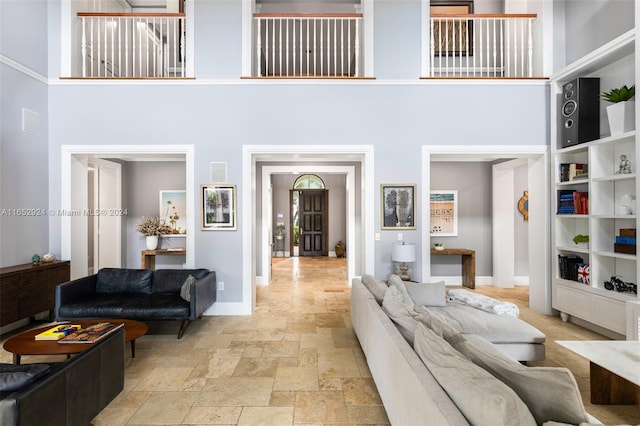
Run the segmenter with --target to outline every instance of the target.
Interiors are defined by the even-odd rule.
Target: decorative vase
[[[154,235],[155,236],[146,236],[146,246],[148,250],[155,250],[158,246],[158,241],[159,237]]]
[[[615,135],[631,131],[635,129],[635,101],[623,101],[607,106],[606,110],[610,129],[610,134]]]

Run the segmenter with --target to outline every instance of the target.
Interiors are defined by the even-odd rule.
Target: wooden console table
[[[167,249],[145,250],[141,251],[141,265],[142,269],[146,269],[155,270],[155,265],[156,255],[186,255],[186,248],[177,248],[173,249]]]
[[[431,255],[461,255],[462,271],[462,280],[463,286],[473,289],[475,288],[475,278],[476,274],[475,269],[475,251],[468,249],[460,249],[455,248],[451,249],[447,249],[439,250],[431,249]]]

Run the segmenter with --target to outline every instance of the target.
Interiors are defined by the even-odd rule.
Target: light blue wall
[[[40,206],[60,208],[60,149],[61,145],[170,144],[194,144],[196,161],[194,175],[196,186],[209,181],[209,161],[228,162],[228,181],[238,185],[239,201],[247,188],[242,187],[242,144],[268,144],[365,144],[375,147],[374,182],[375,206],[379,206],[380,183],[421,182],[421,147],[426,144],[509,145],[547,145],[548,136],[548,89],[542,82],[443,82],[420,81],[420,26],[418,1],[375,0],[375,80],[348,82],[283,81],[273,82],[241,80],[241,13],[239,1],[195,0],[195,81],[171,84],[141,82],[84,84],[57,80],[59,60],[47,59],[47,55],[61,56],[59,1],[1,1],[1,54],[53,79],[49,87],[2,64],[2,207]],[[195,232],[195,265],[215,269],[226,287],[219,301],[240,301],[243,260],[241,256],[244,228],[234,232]],[[2,265],[18,263],[34,251],[46,251],[47,219],[2,219]],[[375,271],[365,271],[383,276],[389,273],[390,246],[396,239],[396,232],[383,231],[374,248]],[[19,132],[19,109],[24,106],[41,112],[41,136],[34,139]],[[567,28],[579,32],[566,43],[572,47],[582,36],[579,30],[585,25],[593,29],[589,14],[567,14]],[[598,21],[595,44],[614,32],[623,30],[617,21]],[[50,218],[49,250],[60,253],[60,227],[57,218]],[[422,236],[418,230],[405,232],[405,239],[417,243],[420,258]],[[619,0],[586,2],[595,13],[602,4],[608,10]],[[379,231],[379,210],[374,208],[375,233]],[[39,235],[32,241],[24,235],[25,228]],[[628,9],[628,1],[621,1],[621,13]],[[597,46],[574,48],[583,52]],[[238,205],[239,218],[246,206]],[[425,205],[418,199],[418,210]]]
[[[48,209],[48,104],[47,87],[44,77],[32,78],[2,63],[0,69],[0,206],[3,211],[0,217],[0,266],[29,263],[33,254],[42,254],[49,251],[49,216],[41,210],[18,211],[13,209]],[[47,2],[43,0],[26,1],[8,0],[0,2],[0,54],[35,74],[46,75],[47,67]],[[23,107],[39,115],[39,135],[34,135],[22,132],[22,111]],[[33,24],[33,28],[26,30],[26,22]]]
[[[565,0],[565,29],[567,34],[566,41],[566,52],[567,64],[571,63],[593,50],[598,48],[620,35],[634,28],[634,1],[637,7],[640,7],[637,0],[614,0],[599,1]]]

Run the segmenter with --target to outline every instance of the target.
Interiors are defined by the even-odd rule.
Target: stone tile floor
[[[271,285],[257,288],[256,314],[249,316],[206,317],[192,324],[181,341],[176,339],[178,323],[149,323],[150,331],[136,342],[136,359],[126,353],[125,390],[93,421],[92,425],[287,425],[356,424],[365,425],[390,424],[350,322],[350,292],[347,284],[345,259],[327,258],[279,258],[273,260]],[[588,410],[606,424],[640,424],[639,406],[591,406],[588,402],[588,362],[555,344],[556,339],[600,339],[605,338],[574,325],[561,322],[559,318],[537,314],[526,307],[528,297],[526,288],[500,289],[481,287],[478,292],[517,303],[521,310],[521,317],[547,333],[547,359],[534,365],[561,365],[569,367],[576,377]],[[54,357],[24,357],[24,362],[51,361]],[[1,351],[0,362],[11,362],[11,354]]]

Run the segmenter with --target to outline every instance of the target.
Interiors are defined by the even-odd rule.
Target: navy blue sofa
[[[97,318],[120,318],[144,321],[155,320],[169,320],[182,321],[177,338],[181,339],[190,322],[202,317],[204,311],[216,301],[216,273],[207,269],[161,269],[157,270],[135,269],[103,268],[96,274],[57,285],[55,296],[55,317],[57,321],[68,321]]]

